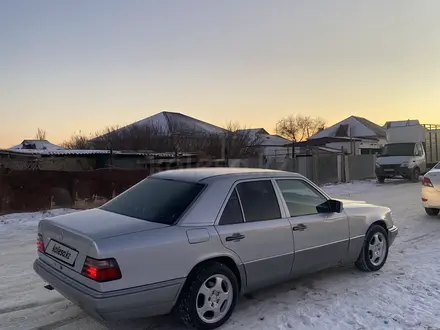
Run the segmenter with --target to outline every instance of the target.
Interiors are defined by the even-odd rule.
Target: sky
[[[351,115],[363,116],[381,125],[388,120],[418,119],[423,123],[440,123],[440,1],[434,0],[331,0],[138,0],[65,0],[1,0],[0,5],[0,147],[9,147],[35,135],[38,127],[46,130],[48,139],[55,144],[67,139],[75,132],[92,133],[109,125],[125,125],[162,111],[177,111],[220,126],[232,121],[247,127],[263,127],[272,132],[278,120],[291,114],[299,114],[322,117],[332,124]]]

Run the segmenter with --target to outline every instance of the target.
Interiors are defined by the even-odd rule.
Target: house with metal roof
[[[325,129],[318,132],[309,138],[309,140],[320,140],[335,138],[347,140],[345,141],[326,142],[325,145],[332,148],[340,149],[351,154],[366,154],[378,152],[382,146],[386,144],[386,129],[365,118],[356,116],[351,116]]]
[[[154,130],[155,134],[169,136],[175,134],[194,133],[202,135],[215,134],[223,134],[228,131],[225,129],[200,120],[183,114],[175,112],[164,111],[115,130],[115,133],[124,131],[134,127],[150,127]],[[92,142],[100,139],[102,137],[98,137],[90,141]]]
[[[0,149],[0,172],[4,170],[43,170],[66,171],[82,171],[107,168],[144,169],[153,166],[178,163],[181,164],[193,163],[197,161],[199,156],[193,153],[159,153],[146,150],[144,151],[129,151],[86,149],[66,149],[51,143],[46,140],[25,140],[20,144],[8,149]]]
[[[291,150],[287,145],[290,141],[278,135],[269,134],[264,128],[252,128],[250,129],[243,129],[238,131],[238,133],[247,134],[251,141],[257,141],[256,146],[259,150],[261,156],[277,158],[288,158]]]
[[[232,133],[226,129],[177,112],[172,112],[164,111],[118,129],[110,134],[123,133],[135,127],[150,127],[155,136],[168,137],[175,135],[188,136],[192,136],[197,139],[217,134],[226,136]],[[249,140],[249,147],[258,148],[258,153],[268,157],[278,155],[276,154],[285,156],[288,151],[284,145],[290,141],[278,135],[269,134],[264,128],[239,129],[236,133],[245,135]],[[106,134],[91,140],[91,143],[102,147],[100,141],[106,140]]]
[[[42,150],[53,151],[60,150],[64,150],[66,149],[57,145],[53,144],[46,140],[24,140],[19,144],[8,149],[11,150]]]

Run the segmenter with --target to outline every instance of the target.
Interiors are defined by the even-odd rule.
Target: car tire
[[[425,208],[426,213],[430,216],[437,216],[440,212],[440,210],[439,209],[429,208]]]
[[[421,175],[420,169],[417,167],[413,169],[412,173],[411,178],[410,178],[412,182],[419,182],[420,178],[420,173]]]
[[[178,302],[175,307],[175,313],[181,323],[190,328],[201,330],[211,330],[219,327],[228,321],[235,307],[239,291],[238,281],[233,271],[228,267],[221,263],[216,262],[210,263],[203,266],[195,272],[194,276],[188,279],[180,295]],[[215,317],[214,309],[219,313],[219,317]],[[204,308],[204,306],[206,310],[203,315]],[[204,292],[208,293],[205,296]],[[227,295],[227,300],[224,300]]]
[[[378,176],[377,179],[378,183],[384,183],[385,181],[385,177],[381,176]]]
[[[368,230],[366,234],[363,246],[357,261],[355,263],[356,267],[363,271],[372,272],[380,270],[386,262],[388,255],[389,246],[388,233],[382,226],[378,225],[372,225]]]

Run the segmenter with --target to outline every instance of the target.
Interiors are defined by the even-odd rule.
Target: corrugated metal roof
[[[325,129],[318,132],[312,136],[307,140],[317,139],[327,137],[335,137],[338,132],[340,136],[342,132],[341,133],[340,126],[343,125],[348,125],[348,131],[345,130],[345,134],[352,137],[365,138],[377,137],[378,138],[385,138],[386,134],[385,129],[374,123],[362,117],[355,116],[351,116]]]
[[[237,133],[244,134],[250,134],[254,135],[261,134],[270,134],[263,128],[252,128],[248,129],[241,129],[237,130]]]
[[[356,116],[351,116],[354,118],[362,124],[374,132],[377,136],[382,137],[386,137],[386,133],[384,128],[369,120],[365,118]]]
[[[103,155],[109,155],[111,150],[101,150],[85,149],[77,150],[73,149],[53,150],[47,150],[25,149],[20,149],[10,150],[12,149],[2,150],[0,148],[0,151],[4,153],[17,154],[37,155],[46,156],[66,156]],[[111,152],[115,155],[136,155],[141,156],[164,157],[170,158],[175,157],[175,154],[171,152],[167,153],[141,152],[113,151]],[[196,155],[193,153],[178,153],[178,157],[189,157]]]
[[[107,150],[75,150],[71,149],[55,150],[48,150],[26,149],[17,149],[15,150],[2,150],[5,151],[9,151],[10,153],[19,154],[29,154],[34,155],[51,156],[76,155],[91,155],[108,154],[111,152]]]
[[[58,150],[65,150],[65,148],[63,148],[54,144],[53,144],[46,140],[24,140],[18,145],[14,146],[9,149],[12,150],[53,150],[51,151]],[[29,149],[31,147],[34,149]]]
[[[341,153],[341,150],[335,148],[327,147],[318,147],[319,150],[325,151],[333,153]]]
[[[244,129],[236,131],[240,134],[249,134],[248,136],[252,139],[257,139],[261,146],[282,146],[290,142],[290,141],[278,135],[274,135],[268,134],[266,130],[263,128],[255,128],[251,129]]]
[[[158,130],[162,134],[167,135],[171,133],[195,132],[203,134],[222,134],[226,132],[226,130],[222,128],[186,115],[181,113],[164,111],[118,129],[116,132],[122,132],[125,130],[135,126],[142,127],[151,127]],[[91,140],[92,142],[97,140],[101,137],[98,137]]]
[[[292,142],[287,139],[286,139],[278,135],[274,135],[258,134],[257,136],[260,140],[261,138],[261,145],[264,146],[283,146]]]

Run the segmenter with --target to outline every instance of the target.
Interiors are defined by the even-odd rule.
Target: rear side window
[[[219,223],[221,225],[228,225],[232,224],[243,223],[243,218],[242,211],[240,203],[237,192],[234,188],[234,190],[229,199],[224,209],[221,217]]]
[[[247,222],[271,220],[282,218],[277,198],[271,181],[267,180],[263,180],[261,181],[255,181],[239,183],[237,186],[237,190],[242,204],[245,220]]]
[[[163,179],[147,178],[110,201],[101,207],[103,210],[147,221],[171,225],[178,219],[201,192],[204,187],[203,184]]]
[[[440,169],[440,162],[438,163],[434,166],[434,169]]]

